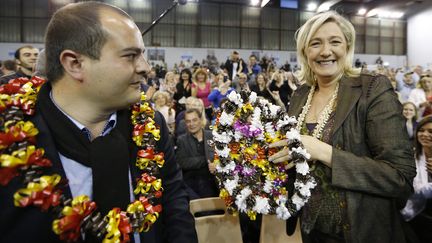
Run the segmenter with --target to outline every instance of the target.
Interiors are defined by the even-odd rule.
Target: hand
[[[211,174],[214,174],[216,171],[216,167],[215,163],[213,163],[209,161],[208,162],[208,168]]]
[[[291,159],[289,154],[289,150],[287,146],[286,148],[287,142],[287,140],[280,140],[269,145],[269,148],[284,147],[283,149],[269,157],[268,160],[274,163],[278,163],[286,161],[288,161]],[[287,169],[289,169],[293,167],[294,166],[294,162],[292,162],[287,165]]]
[[[427,172],[431,174],[432,174],[432,158],[428,158],[426,162]]]
[[[301,141],[304,147],[311,156],[311,160],[318,160],[320,161],[329,167],[331,167],[331,160],[333,148],[330,145],[323,142],[311,136],[305,135],[301,135]]]

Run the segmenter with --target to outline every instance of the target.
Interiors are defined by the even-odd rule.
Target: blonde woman
[[[168,93],[171,99],[172,98],[176,91],[176,87],[177,83],[176,76],[174,72],[169,71],[169,72],[166,73],[165,78],[161,84],[160,89],[158,90],[168,92]]]
[[[360,73],[352,67],[356,33],[352,24],[345,18],[333,11],[329,11],[312,16],[296,33],[298,55],[301,68],[299,78],[307,83],[298,88],[292,97],[288,114],[298,118],[298,129],[300,130],[302,143],[310,155],[310,169],[318,184],[300,213],[303,242],[358,242],[401,243],[406,242],[403,229],[403,222],[399,214],[400,204],[408,198],[412,190],[412,182],[416,173],[412,147],[406,132],[400,132],[405,130],[405,120],[402,114],[402,107],[387,77],[380,75],[374,76]],[[290,158],[289,148],[285,148],[268,159],[276,163]],[[287,145],[286,141],[272,143],[271,147]]]
[[[164,117],[168,126],[168,127],[170,134],[174,134],[175,124],[175,111],[170,105],[170,96],[168,92],[164,91],[156,91],[153,96],[152,99],[153,102],[155,107],[155,110],[159,111]]]

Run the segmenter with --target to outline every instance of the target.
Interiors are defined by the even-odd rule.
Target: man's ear
[[[71,50],[65,50],[61,52],[60,57],[60,62],[62,65],[66,73],[70,76],[76,80],[81,81],[83,80],[83,64],[82,66],[83,57],[82,55],[78,53]]]

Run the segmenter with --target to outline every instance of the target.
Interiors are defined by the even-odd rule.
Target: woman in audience
[[[424,75],[426,76],[421,76],[421,78],[419,81],[418,85],[419,87],[412,90],[409,95],[408,101],[409,101],[415,104],[419,111],[420,118],[427,115],[432,114],[432,108],[431,104],[432,96],[432,77],[429,77],[429,75]]]
[[[175,78],[175,73],[170,71],[166,73],[165,78],[161,84],[159,91],[167,91],[170,97],[171,99],[176,91],[176,86],[177,82]]]
[[[170,97],[168,92],[164,91],[156,91],[153,96],[152,100],[155,106],[155,110],[159,111],[164,117],[166,121],[170,134],[174,134],[175,126],[175,110],[170,107]]]
[[[272,93],[269,91],[267,83],[269,81],[264,73],[258,73],[256,77],[256,85],[253,85],[251,89],[252,89],[252,91],[256,92],[258,96],[260,96],[266,99],[271,102],[271,103],[276,104],[275,98],[274,98]]]
[[[417,125],[417,109],[413,102],[405,102],[403,105],[403,115],[406,119],[406,126],[409,137],[412,141],[414,138],[414,133],[416,129]]]
[[[248,86],[247,79],[248,78],[247,75],[244,73],[239,73],[237,79],[235,83],[235,88],[236,92],[240,93],[240,91],[250,91],[249,84]]]
[[[208,79],[208,75],[206,71],[206,70],[200,68],[198,69],[197,69],[193,76],[193,81],[191,91],[191,95],[202,100],[205,108],[205,113],[209,121],[212,117],[212,109],[210,101],[208,99],[208,95],[210,94],[211,90],[211,84]]]
[[[416,176],[413,182],[414,192],[407,201],[406,205],[401,212],[405,220],[408,221],[419,240],[419,242],[426,243],[432,242],[432,235],[431,231],[432,227],[432,176],[432,116],[425,117],[419,122],[416,130],[415,141]]]
[[[275,72],[274,72],[272,76],[272,80],[269,86],[269,90],[272,92],[273,96],[274,96],[278,95],[282,101],[285,107],[288,107],[290,98],[293,92],[293,90],[289,84],[287,79],[286,79],[284,70],[279,70]]]
[[[175,103],[176,112],[178,115],[181,111],[185,110],[185,104],[186,98],[190,97],[191,96],[192,76],[190,69],[186,68],[184,68],[180,73],[180,79],[176,86],[176,91],[174,94],[173,98]]]

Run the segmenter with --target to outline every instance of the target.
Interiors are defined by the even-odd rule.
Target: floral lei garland
[[[276,214],[278,218],[285,220],[297,214],[310,197],[311,191],[316,185],[314,178],[310,175],[307,160],[311,157],[302,146],[299,132],[296,128],[297,120],[283,112],[280,107],[269,103],[266,99],[257,98],[256,93],[243,91],[239,94],[233,91],[229,94],[223,110],[218,115],[213,132],[215,151],[216,175],[220,189],[220,196],[225,202],[229,211],[233,213],[239,211],[248,214],[250,219],[255,220],[257,214]],[[296,179],[294,183],[294,193],[290,198],[286,189],[288,179],[287,172],[288,161],[276,164],[270,162],[266,159],[278,150],[269,148],[267,144],[287,138],[291,162],[295,162],[296,174]]]
[[[314,137],[318,139],[321,139],[324,128],[328,121],[335,105],[337,98],[339,86],[339,82],[338,82],[330,100],[324,108],[319,117],[315,128],[312,133],[312,137]],[[299,117],[296,129],[300,131],[304,125],[306,116],[308,113],[311,106],[312,99],[316,89],[316,84],[311,87],[311,88],[305,105],[303,106],[302,111]]]
[[[91,234],[105,242],[130,242],[129,232],[137,232],[148,231],[158,218],[162,208],[161,204],[156,204],[162,195],[162,182],[159,177],[159,170],[164,164],[164,154],[155,150],[156,143],[160,138],[160,130],[155,126],[154,111],[145,100],[145,95],[141,93],[141,101],[131,107],[132,111],[131,119],[133,126],[132,138],[139,149],[137,156],[136,165],[142,172],[141,176],[136,179],[137,186],[133,192],[138,199],[128,205],[126,211],[122,211],[118,208],[113,208],[104,217],[97,209],[97,205],[84,194],[68,200],[62,193],[62,188],[66,186],[66,180],[57,174],[47,175],[46,170],[52,166],[51,161],[44,156],[44,149],[35,147],[38,130],[30,120],[24,118],[34,114],[37,95],[44,80],[35,76],[31,80],[24,78],[15,79],[0,87],[0,185],[5,186],[15,177],[19,175],[25,185],[14,194],[14,205],[18,207],[37,206],[43,211],[51,211],[56,217],[52,225],[53,230],[63,241],[76,241],[81,237],[81,233]]]

